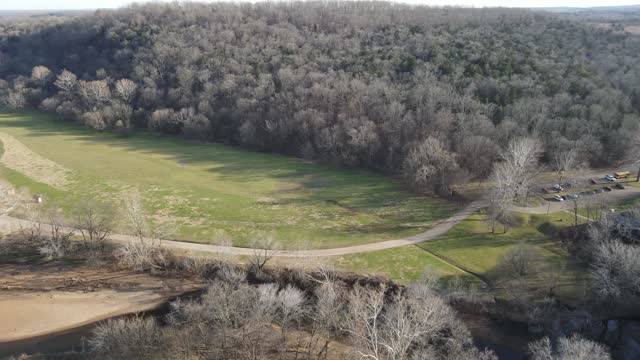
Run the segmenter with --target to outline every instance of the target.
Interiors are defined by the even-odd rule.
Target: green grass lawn
[[[557,293],[565,302],[578,303],[584,293],[587,270],[573,260],[554,236],[554,230],[573,225],[573,215],[563,212],[546,215],[528,215],[520,214],[521,224],[503,233],[500,226],[496,234],[492,234],[483,214],[477,213],[455,226],[446,234],[434,240],[415,245],[366,253],[338,257],[334,259],[336,267],[343,270],[384,275],[401,283],[407,283],[419,278],[425,270],[438,272],[444,279],[458,277],[475,282],[483,281],[495,287],[497,296],[501,296],[500,274],[497,268],[499,260],[509,249],[522,241],[529,245],[536,255],[538,265],[547,270],[550,266],[562,270],[558,283]],[[529,280],[532,287],[542,287],[544,279],[544,269],[538,277],[535,276]]]
[[[455,210],[455,205],[442,200],[408,193],[395,179],[363,171],[341,170],[287,157],[241,150],[217,144],[191,143],[177,138],[145,133],[124,137],[113,134],[90,131],[39,112],[0,113],[0,132],[7,134],[35,153],[71,171],[67,186],[57,189],[22,173],[0,165],[1,176],[17,186],[28,188],[30,192],[43,194],[48,202],[57,201],[68,209],[85,197],[117,201],[127,192],[136,191],[142,195],[146,207],[156,222],[175,221],[180,225],[179,239],[215,243],[222,229],[236,246],[247,246],[253,237],[270,236],[287,247],[329,248],[394,239],[425,231],[433,222],[446,217]]]
[[[563,269],[559,281],[557,293],[565,301],[573,303],[580,301],[583,293],[587,270],[575,262],[553,235],[555,229],[573,225],[573,215],[563,212],[546,215],[528,215],[520,214],[521,224],[503,233],[500,226],[496,234],[492,234],[483,214],[478,212],[454,227],[446,234],[434,240],[415,245],[366,253],[336,257],[335,262],[336,267],[343,270],[385,275],[401,283],[407,283],[418,278],[425,270],[438,272],[445,279],[458,276],[477,282],[481,280],[500,288],[500,274],[497,267],[500,258],[510,248],[522,241],[530,245],[535,252],[540,266],[553,266],[557,269]],[[544,279],[535,277],[531,279],[531,286],[540,286]]]
[[[511,247],[522,241],[531,246],[541,264],[552,265],[564,269],[560,280],[559,294],[574,301],[582,290],[582,285],[586,270],[572,260],[570,256],[552,235],[552,229],[573,225],[573,215],[563,212],[547,215],[530,215],[520,214],[522,224],[509,230],[505,233],[501,233],[502,228],[498,227],[498,234],[492,234],[483,214],[475,214],[456,226],[446,234],[435,240],[417,245],[442,259],[442,260],[491,282],[496,282],[501,275],[497,269],[499,259]]]
[[[341,256],[335,258],[335,266],[339,269],[361,273],[366,273],[374,275],[384,275],[398,282],[406,284],[419,278],[426,271],[435,271],[445,279],[458,276],[474,281],[477,279],[455,266],[441,259],[418,246],[405,246],[403,247],[395,248],[365,253]]]

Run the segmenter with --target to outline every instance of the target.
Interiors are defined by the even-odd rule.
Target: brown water
[[[515,325],[507,326],[500,326],[490,319],[485,317],[468,315],[463,315],[463,320],[473,334],[477,346],[493,350],[501,360],[520,360],[525,359],[526,345],[529,339],[526,330]],[[0,358],[24,353],[29,354],[51,354],[71,351],[82,352],[88,349],[87,339],[91,336],[92,330],[102,322],[97,322],[59,333],[13,342],[9,344],[0,344]],[[145,313],[144,315],[160,317],[166,314],[169,306]],[[123,315],[125,317],[134,315]]]
[[[526,354],[527,350],[528,342],[534,340],[524,324],[513,322],[498,322],[485,315],[467,314],[459,314],[460,317],[470,331],[478,348],[487,348],[493,350],[500,360],[522,360],[527,358]]]
[[[58,333],[45,335],[27,339],[15,341],[8,343],[0,343],[0,358],[5,357],[26,354],[30,355],[39,353],[44,354],[58,353],[70,351],[80,352],[88,348],[85,340],[90,336],[92,331],[100,322],[89,324]]]

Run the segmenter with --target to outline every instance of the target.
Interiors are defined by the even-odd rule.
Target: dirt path
[[[416,244],[434,239],[450,230],[454,226],[484,206],[484,201],[477,201],[470,204],[450,217],[435,224],[432,228],[425,232],[411,237],[368,244],[330,249],[304,250],[273,250],[273,256],[280,257],[320,257],[344,255],[368,252]],[[241,256],[252,256],[256,250],[250,248],[232,247],[167,240],[162,240],[162,246],[175,249]],[[7,233],[32,226],[32,222],[7,216],[0,216],[0,230]],[[121,234],[113,234],[110,239],[117,242],[132,242],[139,241],[137,237]],[[151,241],[149,238],[144,240]]]
[[[369,252],[411,245],[432,240],[446,233],[453,227],[481,208],[486,207],[486,201],[479,200],[469,204],[463,209],[455,213],[450,217],[439,222],[426,232],[410,237],[367,244],[329,249],[303,250],[272,250],[273,257],[322,257],[346,255]],[[255,249],[250,248],[234,247],[169,240],[163,240],[162,245],[169,248],[192,251],[239,256],[249,256],[254,255]],[[518,212],[532,214],[544,214],[571,210],[574,202],[570,201],[559,202],[551,201],[543,205],[535,207],[512,207],[511,210]],[[595,200],[601,199],[606,202],[613,202],[640,196],[640,188],[629,186],[623,190],[615,190],[611,192],[592,195],[588,196]],[[0,232],[7,233],[32,226],[32,222],[8,216],[0,216]],[[132,242],[139,241],[137,237],[123,234],[112,234],[110,239],[117,242]],[[146,242],[152,239],[145,239]]]

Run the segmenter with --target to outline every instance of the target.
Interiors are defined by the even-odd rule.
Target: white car
[[[564,200],[561,196],[557,195],[556,194],[553,198],[557,201],[564,201]]]
[[[604,178],[609,181],[611,182],[615,182],[617,180],[614,176],[608,175],[607,174]]]

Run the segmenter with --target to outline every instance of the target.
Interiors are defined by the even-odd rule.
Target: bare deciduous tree
[[[638,301],[640,297],[640,249],[632,245],[625,244],[618,239],[603,243],[598,246],[594,255],[594,260],[591,265],[591,274],[593,281],[593,289],[597,294],[599,299],[606,301],[624,301],[628,303],[633,303]]]
[[[557,349],[554,350],[551,342],[548,337],[542,339],[529,344],[529,353],[532,360],[609,360],[611,357],[606,347],[593,341],[585,339],[576,335],[574,336],[560,338],[557,345]]]
[[[24,93],[23,89],[17,89],[10,91],[8,95],[2,99],[2,103],[11,109],[17,110],[25,107],[27,103],[27,100]]]
[[[400,360],[409,358],[411,348],[416,346],[419,340],[430,339],[426,340],[435,343],[441,340],[442,330],[454,322],[454,313],[444,300],[425,287],[411,287],[406,295],[398,295],[385,310],[382,315],[382,341],[386,359],[393,360]]]
[[[513,187],[517,180],[516,175],[507,164],[501,163],[497,163],[494,167],[490,180],[492,187],[489,193],[489,205],[487,209],[488,219],[490,223],[493,234],[496,230],[496,225],[506,213],[514,201],[514,191]]]
[[[503,276],[510,278],[523,278],[534,274],[537,270],[536,264],[538,257],[535,249],[531,246],[523,242],[519,242],[518,244],[509,248],[498,260],[498,269]]]
[[[78,92],[81,98],[87,103],[89,107],[94,108],[97,106],[110,103],[112,100],[112,95],[108,84],[106,80],[102,80],[88,81],[80,80],[78,83]]]
[[[367,289],[356,285],[349,296],[347,316],[343,324],[342,330],[347,332],[353,340],[355,349],[361,358],[382,359],[383,351],[383,346],[379,323],[380,319],[380,315],[384,306],[384,292],[380,289]]]
[[[75,93],[78,84],[76,75],[71,72],[67,70],[63,70],[61,74],[58,75],[54,84],[58,88],[68,95]]]
[[[47,227],[49,230],[49,234],[43,237],[44,243],[40,250],[42,254],[46,255],[49,258],[59,258],[67,254],[70,244],[70,240],[76,230],[66,227],[66,220],[63,211],[53,205],[49,205],[49,207],[44,210],[44,219],[47,223]]]
[[[77,206],[74,210],[75,226],[81,234],[85,242],[96,242],[102,249],[105,242],[108,238],[112,230],[115,213],[113,207],[107,204],[91,200],[85,200]]]
[[[130,232],[140,241],[133,243],[128,243],[116,250],[116,256],[123,265],[135,268],[141,270],[148,267],[157,268],[165,267],[169,262],[171,254],[162,248],[162,240],[171,238],[176,232],[176,223],[169,221],[155,226],[150,224],[146,213],[143,206],[140,194],[135,191],[126,195],[123,202],[124,217]]]
[[[137,85],[134,81],[127,79],[121,79],[116,82],[115,87],[116,93],[120,99],[126,103],[126,104],[130,104],[132,101],[134,96],[137,89]]]
[[[93,334],[89,341],[90,346],[94,351],[108,359],[119,359],[123,358],[138,359],[155,359],[158,355],[162,353],[163,344],[162,339],[162,331],[155,320],[149,317],[134,317],[132,318],[121,318],[110,320],[99,325],[93,330]]]
[[[276,242],[270,237],[261,237],[261,238],[253,240],[251,246],[253,249],[253,253],[249,260],[250,264],[256,271],[260,272],[271,258],[273,257],[274,250],[277,246]]]
[[[404,163],[404,171],[405,175],[412,183],[421,188],[427,190],[432,190],[442,194],[451,194],[451,180],[454,174],[459,168],[454,155],[448,151],[441,141],[433,137],[428,137],[423,141],[418,143],[411,148]]]
[[[330,344],[333,339],[336,332],[340,327],[341,315],[344,310],[344,304],[340,290],[338,286],[334,281],[327,280],[315,290],[316,300],[315,307],[309,313],[312,319],[312,326],[307,353],[307,358],[312,359],[312,351],[316,350],[320,347],[316,357],[318,359],[327,359]],[[322,345],[318,347],[319,341],[325,341]]]
[[[638,163],[638,156],[640,153],[640,130],[636,130],[631,137],[631,142],[632,148],[633,150],[629,152],[627,156],[629,160]],[[640,165],[638,165],[638,168],[636,176],[636,182],[640,182]]]
[[[36,66],[32,69],[31,78],[32,80],[38,84],[38,86],[44,86],[47,81],[51,78],[51,72],[47,67],[43,66]]]
[[[4,181],[0,180],[0,216],[4,215],[9,213],[18,207],[23,201],[25,197],[24,191],[18,191],[12,186],[8,183]]]
[[[581,202],[586,213],[585,216],[588,221],[600,221],[601,218],[606,215],[606,214],[609,209],[607,205],[608,204],[606,196],[600,196],[596,195],[583,198]]]
[[[578,148],[572,147],[569,149],[564,151],[560,151],[553,153],[552,159],[553,163],[553,168],[558,176],[558,185],[562,182],[564,174],[568,171],[574,170],[577,165],[579,164],[578,160]]]
[[[289,285],[278,293],[277,298],[278,313],[282,332],[283,342],[283,346],[286,346],[288,330],[291,322],[299,320],[303,313],[304,308],[303,307],[305,300],[304,295],[302,291],[290,285]]]
[[[132,192],[125,196],[123,203],[124,207],[124,217],[131,232],[143,243],[145,238],[155,244],[160,244],[162,240],[170,239],[177,234],[177,226],[175,222],[168,220],[154,225],[149,222],[149,217],[144,208],[140,194],[136,192]]]
[[[526,196],[529,190],[530,182],[538,173],[540,169],[538,165],[539,158],[542,152],[542,147],[538,140],[533,138],[525,137],[512,140],[509,144],[506,150],[501,157],[503,162],[506,166],[506,171],[513,174],[512,176],[513,180],[512,189],[515,197],[522,196]]]
[[[494,165],[494,168],[490,178],[492,186],[491,192],[490,190],[488,213],[493,233],[495,233],[495,225],[502,218],[508,215],[506,211],[514,202],[519,197],[527,196],[531,180],[536,176],[539,170],[538,161],[541,151],[540,143],[536,140],[531,138],[519,138],[511,141],[501,157],[502,161]]]
[[[143,208],[141,197],[139,193],[133,192],[124,197],[123,202],[123,208],[125,219],[130,230],[142,243],[148,231],[148,226],[145,212]]]

